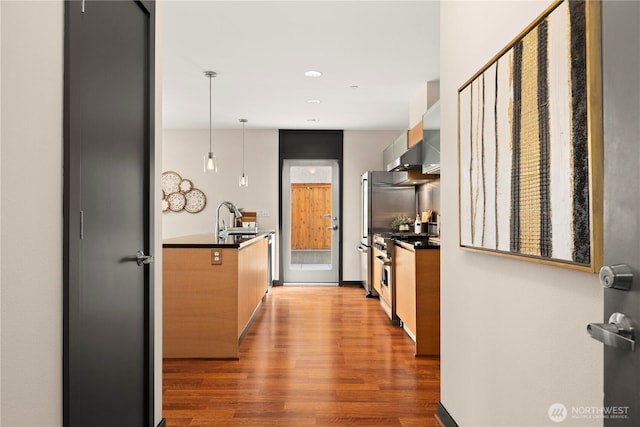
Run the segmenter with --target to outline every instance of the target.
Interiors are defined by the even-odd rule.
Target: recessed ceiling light
[[[350,88],[353,89],[357,89],[360,87],[357,85],[351,85]]]
[[[319,119],[314,118],[311,118],[307,119],[307,122],[319,122]]]
[[[319,77],[323,74],[321,72],[313,70],[311,70],[306,72],[303,74],[307,77]]]
[[[312,104],[320,104],[321,102],[321,100],[317,99],[311,99],[307,100],[307,103]]]

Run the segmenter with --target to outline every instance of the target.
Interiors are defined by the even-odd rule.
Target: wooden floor
[[[376,299],[366,299],[362,289],[355,287],[272,287],[242,343],[239,361],[199,360],[164,360],[163,413],[168,427],[187,426],[293,426],[439,426],[434,417],[439,396],[439,360],[434,358],[413,358],[413,343],[401,329],[390,325]]]

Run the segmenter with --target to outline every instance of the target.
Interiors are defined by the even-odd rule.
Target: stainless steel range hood
[[[407,139],[407,135],[405,131],[404,133],[383,151],[383,165],[386,171],[397,171],[422,170],[422,162],[423,158],[422,141],[408,148]]]

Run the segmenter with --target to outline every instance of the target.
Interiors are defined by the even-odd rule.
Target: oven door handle
[[[390,260],[387,259],[381,256],[376,256],[376,260],[382,264],[384,266],[390,266],[391,264]]]

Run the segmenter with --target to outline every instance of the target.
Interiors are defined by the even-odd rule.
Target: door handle
[[[617,264],[619,265],[603,266],[599,272],[599,280],[603,287],[608,288],[628,291],[630,289],[633,281],[633,274],[631,268],[625,264]]]
[[[367,249],[366,248],[362,246],[358,246],[357,250],[362,253],[367,253]]]
[[[592,323],[587,325],[587,331],[592,338],[605,344],[606,345],[634,352],[635,350],[635,343],[634,330],[628,317],[621,313],[613,313],[609,319],[609,323]]]
[[[338,225],[333,225],[329,227],[327,227],[327,229],[332,230],[336,230],[338,229]]]
[[[139,250],[136,254],[136,261],[138,265],[139,266],[140,266],[144,264],[149,264],[153,262],[153,255],[145,255],[143,251]]]
[[[376,260],[382,264],[384,266],[390,266],[391,264],[392,263],[388,260],[387,260],[381,256],[376,256]]]

